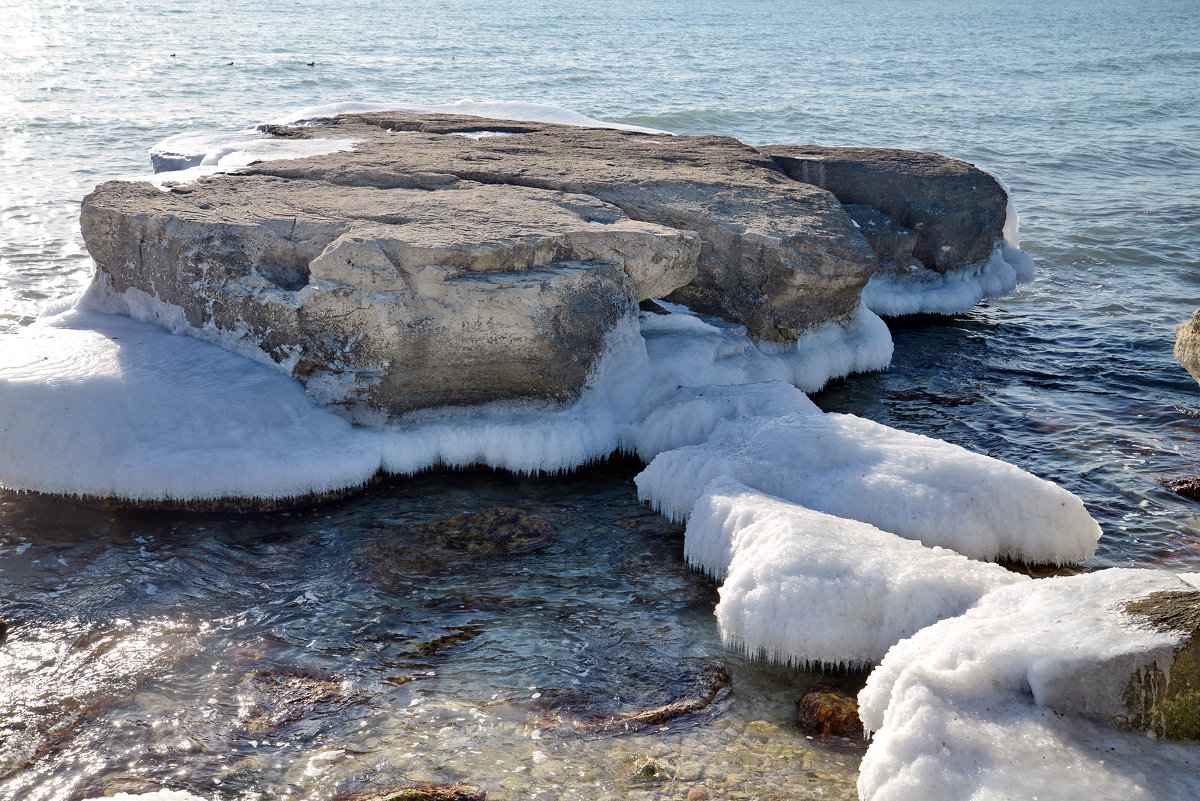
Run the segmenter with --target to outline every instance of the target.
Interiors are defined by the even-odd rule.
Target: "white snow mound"
[[[1128,601],[1158,591],[1190,589],[1172,573],[1142,569],[1108,569],[1089,574],[1024,582],[990,592],[962,616],[938,622],[894,646],[870,677],[858,700],[864,725],[877,733],[860,769],[859,792],[864,801],[977,801],[1035,797],[1043,801],[1138,801],[1200,798],[1200,746],[1159,742],[1142,734],[1123,731],[1101,722],[1117,711],[1110,702],[1123,696],[1130,653],[1154,660],[1156,652],[1177,647],[1181,634],[1141,626],[1120,610]]]
[[[684,551],[689,563],[724,581],[716,613],[723,640],[750,654],[793,665],[860,666],[877,663],[893,644],[936,621],[961,614],[990,589],[1030,580],[994,564],[975,561],[943,548],[929,548],[866,524],[824,514],[766,495],[729,479],[718,479],[710,483],[689,516]]]
[[[1033,563],[1066,563],[1082,560],[1093,554],[1101,530],[1076,496],[1019,468],[942,441],[897,430],[861,418],[841,414],[776,416],[720,422],[708,442],[659,454],[636,479],[640,496],[672,519],[684,519],[713,478],[728,477],[764,492],[818,511],[863,522],[930,546],[942,546],[976,559],[1010,559]]]

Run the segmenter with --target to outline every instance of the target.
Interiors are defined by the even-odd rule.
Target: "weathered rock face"
[[[244,352],[258,350],[305,382],[311,395],[354,419],[367,420],[377,411],[398,414],[424,407],[519,399],[565,400],[579,391],[612,328],[635,312],[638,297],[669,292],[692,276],[700,241],[694,234],[630,220],[612,207],[584,196],[449,180],[433,191],[410,188],[379,189],[256,176],[221,176],[165,193],[147,184],[109,183],[86,199],[81,223],[108,292],[168,304],[187,326]]]
[[[877,255],[882,267],[901,268],[922,265],[913,253],[919,238],[917,232],[902,226],[886,214],[869,206],[861,204],[846,204],[845,209]]]
[[[484,183],[537,188],[590,196],[616,207],[633,219],[698,233],[702,243],[695,279],[671,297],[700,311],[746,324],[752,336],[789,339],[812,325],[849,314],[857,304],[859,291],[876,267],[872,253],[831,194],[788,179],[771,159],[732,138],[667,136],[536,123],[518,123],[457,116],[385,113],[341,116],[314,128],[272,129],[276,135],[357,139],[355,150],[292,163],[270,162],[248,171],[289,178],[315,178],[359,185],[390,186],[452,177]],[[476,138],[445,134],[481,132],[511,134]]]
[[[1174,354],[1176,358],[1187,370],[1196,381],[1200,383],[1200,308],[1194,312],[1192,319],[1176,327],[1176,343],[1174,349]]]
[[[98,266],[97,285],[118,307],[272,361],[305,383],[310,395],[354,420],[369,422],[423,408],[521,399],[567,400],[579,393],[614,327],[635,315],[638,300],[664,296],[744,325],[759,338],[788,341],[812,325],[849,315],[878,261],[832,194],[788,179],[770,159],[731,138],[677,137],[441,115],[351,114],[313,126],[269,129],[279,137],[353,139],[354,150],[303,159],[268,162],[161,191],[147,184],[113,182],[101,186],[85,199],[81,221],[85,240]],[[480,131],[510,135],[463,136]]]
[[[993,176],[965,162],[931,153],[889,149],[803,146],[769,146],[758,149],[773,158],[791,178],[830,190],[842,203],[866,205],[891,217],[897,225],[914,230],[918,239],[911,253],[927,267],[942,273],[987,259],[1000,235],[1006,218],[1007,193]]]

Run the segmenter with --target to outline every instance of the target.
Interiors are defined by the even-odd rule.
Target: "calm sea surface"
[[[1200,506],[1162,490],[1155,479],[1200,472],[1200,389],[1172,358],[1173,327],[1200,305],[1200,7],[1193,0],[970,3],[944,0],[813,2],[369,2],[293,0],[289,3],[0,0],[0,331],[13,331],[80,288],[91,270],[77,230],[78,200],[99,181],[148,172],[147,146],[179,131],[252,125],[304,106],[341,100],[453,101],[461,97],[543,101],[601,118],[691,134],[728,133],[750,143],[871,145],[933,150],[985,165],[1009,182],[1022,217],[1022,246],[1037,258],[1041,279],[1018,294],[952,318],[906,320],[892,326],[897,348],[891,371],[837,382],[817,402],[1005,459],[1079,493],[1106,533],[1092,566],[1135,565],[1200,570]],[[681,564],[679,532],[640,515],[629,479],[637,466],[622,462],[570,479],[515,479],[491,473],[443,474],[389,484],[366,497],[291,516],[197,517],[112,512],[9,495],[0,497],[0,615],[14,626],[0,654],[0,798],[47,800],[168,785],[219,798],[326,798],[383,781],[464,779],[487,785],[494,798],[679,798],[698,780],[732,798],[827,798],[851,794],[856,752],[809,743],[788,724],[796,690],[816,677],[749,664],[721,649],[710,614],[715,592]],[[376,526],[435,518],[506,502],[541,509],[559,530],[552,542],[524,555],[423,564],[394,549],[405,570],[378,575],[369,549],[387,547]],[[708,713],[663,732],[567,736],[544,720],[587,699],[607,714],[682,695],[711,662],[730,670],[734,688]],[[277,673],[310,689],[335,680],[351,701],[324,700],[258,730]],[[637,773],[646,759],[658,759],[673,778],[656,780]]]

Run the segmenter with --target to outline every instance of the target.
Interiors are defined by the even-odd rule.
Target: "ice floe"
[[[936,621],[963,613],[990,589],[1030,580],[998,565],[975,561],[946,549],[926,547],[864,523],[824,514],[766,495],[726,478],[711,482],[690,513],[685,539],[685,555],[689,563],[724,581],[715,614],[724,640],[752,655],[762,655],[774,661],[800,665],[863,666],[877,663],[892,645]]]
[[[1119,729],[1107,722],[1122,711],[1129,681],[1140,665],[1152,664],[1179,643],[1182,634],[1141,625],[1121,609],[1130,600],[1156,592],[1192,589],[1175,574],[1155,570],[1111,569],[1084,575],[1037,580],[995,590],[962,616],[941,621],[893,647],[871,675],[859,699],[864,725],[876,735],[860,769],[859,792],[864,801],[959,801],[1024,798],[1059,801],[1084,798],[1096,801],[1168,800],[1200,797],[1200,746],[1161,742],[1142,734]]]
[[[685,519],[710,481],[726,476],[766,493],[818,511],[863,522],[930,546],[942,546],[976,559],[1011,559],[1035,563],[1065,563],[1085,559],[1093,553],[1101,531],[1074,494],[1011,465],[942,441],[901,431],[848,414],[792,415],[722,421],[705,443],[660,453],[636,479],[640,496],[673,519]]]

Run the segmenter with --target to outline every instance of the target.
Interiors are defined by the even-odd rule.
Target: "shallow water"
[[[748,141],[897,146],[935,150],[977,162],[1007,179],[1021,213],[1023,246],[1038,259],[1042,278],[1019,294],[953,318],[917,318],[892,324],[897,350],[890,372],[839,381],[816,398],[824,408],[850,411],[1008,460],[1079,493],[1106,533],[1092,567],[1121,564],[1200,569],[1200,506],[1160,489],[1156,478],[1196,472],[1200,390],[1171,357],[1172,330],[1200,301],[1200,10],[1192,0],[1020,2],[997,6],[934,1],[615,4],[317,1],[251,5],[190,0],[104,3],[0,0],[0,331],[12,330],[79,289],[91,269],[77,231],[78,201],[96,182],[148,171],[145,149],[170,133],[253,124],[306,105],[347,99],[445,102],[463,96],[552,102],[589,115],[684,133],[726,133]],[[36,759],[0,783],[0,798],[48,799],[169,784],[227,798],[321,797],[394,778],[467,778],[487,785],[494,798],[524,797],[571,777],[558,797],[682,797],[686,781],[644,786],[627,778],[651,754],[675,768],[700,762],[723,797],[832,797],[851,792],[855,754],[812,745],[788,725],[792,702],[812,676],[749,664],[719,647],[710,613],[715,591],[682,565],[679,533],[638,510],[627,478],[635,468],[623,463],[570,478],[521,479],[489,473],[440,474],[387,484],[362,497],[292,515],[221,517],[109,512],[14,495],[0,499],[0,617],[16,624],[0,652],[11,724],[0,730],[0,773]],[[553,541],[513,556],[407,562],[411,574],[382,571],[363,553],[403,546],[370,531],[382,523],[436,518],[499,503],[531,503],[559,526]],[[732,673],[733,691],[714,708],[659,732],[531,738],[555,690],[599,700],[612,673],[640,704],[687,682],[691,658],[719,661]],[[246,731],[270,670],[341,682],[352,703],[329,702],[259,738]],[[759,759],[757,785],[738,784]],[[443,650],[412,652],[449,635]]]
[[[387,483],[358,498],[299,511],[255,516],[180,515],[100,509],[8,494],[1,501],[3,616],[14,626],[0,654],[9,717],[0,723],[0,797],[47,801],[166,786],[232,798],[308,799],[406,781],[473,781],[496,799],[678,798],[699,781],[724,798],[853,798],[853,772],[861,747],[849,742],[816,743],[794,729],[794,701],[821,676],[752,662],[722,648],[712,614],[716,591],[682,563],[682,531],[637,503],[631,480],[637,464],[619,460],[566,477],[533,479],[492,472],[438,473]],[[398,527],[509,504],[542,515],[556,531],[511,553],[469,554],[431,547]],[[611,718],[667,704],[719,689],[706,709],[659,725],[603,725]],[[641,775],[650,759],[662,775]]]

